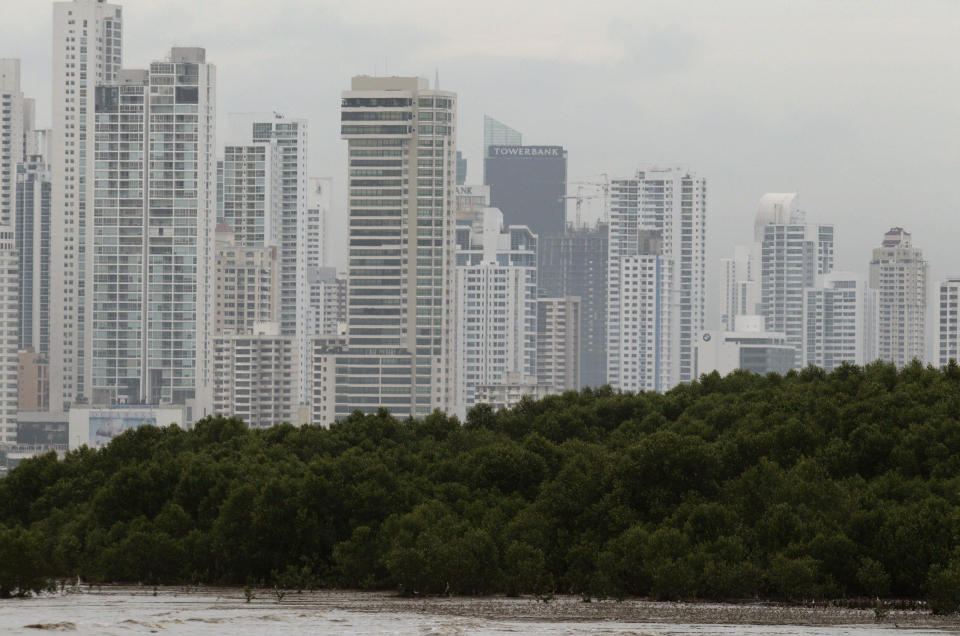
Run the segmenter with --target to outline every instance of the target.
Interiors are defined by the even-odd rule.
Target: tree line
[[[863,367],[844,365],[829,374],[812,367],[784,375],[712,374],[664,393],[617,393],[606,387],[566,393],[495,412],[487,404],[474,407],[463,422],[438,412],[420,420],[399,421],[384,411],[365,416],[358,413],[328,428],[283,426],[253,431],[237,418],[218,416],[202,419],[191,429],[146,426],[123,433],[102,449],[81,448],[60,459],[53,453],[23,462],[0,482],[0,597],[37,590],[59,577],[97,582],[268,584],[289,587],[396,589],[405,594],[548,594],[559,591],[602,597],[811,599],[861,596],[929,599],[936,611],[955,611],[960,593],[960,369],[954,363],[940,370],[914,363],[902,370],[877,362]]]

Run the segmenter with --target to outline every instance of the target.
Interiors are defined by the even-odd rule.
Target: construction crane
[[[599,176],[603,177],[603,181],[574,181],[567,185],[577,185],[577,193],[574,195],[568,195],[560,197],[559,201],[563,202],[571,199],[575,201],[575,228],[581,227],[582,221],[582,208],[584,200],[597,199],[602,199],[603,209],[601,218],[605,221],[607,220],[607,206],[609,190],[609,179],[607,173],[603,173]],[[588,185],[596,190],[594,192],[585,194],[583,188]]]

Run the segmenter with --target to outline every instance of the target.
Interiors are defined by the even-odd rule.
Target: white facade
[[[351,90],[342,92],[341,135],[348,143],[348,210],[349,227],[348,276],[348,353],[342,357],[343,379],[337,386],[336,417],[344,417],[356,409],[371,413],[383,406],[399,417],[428,415],[433,409],[450,410],[454,401],[454,204],[456,161],[456,94],[432,89],[422,77],[353,77]],[[381,380],[392,375],[389,386]]]
[[[799,368],[803,359],[804,321],[804,293],[807,288],[815,286],[817,277],[832,272],[834,261],[834,229],[832,225],[806,224],[804,213],[799,210],[797,195],[793,193],[765,194],[761,199],[755,223],[755,238],[760,242],[761,296],[756,311],[765,317],[767,330],[785,334],[788,342],[796,349],[795,363]]]
[[[309,337],[338,335],[346,332],[346,277],[338,274],[335,268],[329,267],[311,267],[308,271],[308,287],[309,291],[307,329]]]
[[[830,372],[844,362],[861,365],[874,361],[877,357],[876,340],[877,305],[874,291],[870,289],[865,277],[854,272],[835,271],[817,279],[817,286],[804,291],[804,317],[803,366],[814,365]]]
[[[26,105],[21,88],[19,59],[0,59],[0,121],[2,125],[0,132],[0,226],[12,227],[15,207],[15,194],[17,166],[26,160],[25,128],[27,115],[25,111]]]
[[[794,367],[795,349],[788,342],[784,333],[763,331],[764,317],[755,315],[740,315],[735,318],[734,330],[708,330],[703,333],[697,346],[698,376],[709,374],[715,371],[724,376],[736,370],[741,369],[764,375],[771,372],[784,374]]]
[[[748,246],[735,246],[734,257],[721,259],[723,293],[722,304],[721,324],[725,330],[733,330],[736,316],[743,315],[756,315],[760,296],[760,270],[759,243]]]
[[[14,234],[9,227],[0,226],[0,446],[13,445],[17,443],[18,380],[18,274],[18,256],[15,246]]]
[[[96,88],[96,175],[93,183],[97,195],[87,228],[89,264],[86,268],[85,314],[93,319],[86,322],[85,333],[92,357],[85,362],[85,379],[92,405],[120,403],[198,405],[197,416],[209,409],[214,317],[215,143],[215,68],[206,62],[203,48],[172,48],[168,59],[151,63],[149,70],[122,70],[119,81]]]
[[[251,427],[258,428],[273,426],[283,423],[300,424],[299,373],[299,347],[294,336],[282,336],[278,323],[258,323],[252,333],[223,336],[215,338],[215,376],[213,399],[215,412],[240,417]]]
[[[311,374],[310,381],[309,420],[311,424],[328,427],[337,420],[336,405],[336,354],[341,354],[346,348],[346,336],[317,336],[310,339],[310,364]]]
[[[308,195],[304,262],[308,272],[312,268],[329,267],[329,226],[332,198],[332,179],[328,177],[313,177],[308,179]]]
[[[704,328],[706,200],[706,180],[679,168],[638,170],[633,178],[611,180],[609,196],[610,210],[607,312],[607,379],[613,388],[625,390],[667,390],[677,383],[693,380],[694,376],[694,349],[697,339]],[[645,258],[631,263],[630,269],[644,268],[649,271],[655,260],[660,263],[661,286],[654,290],[667,304],[659,313],[672,334],[639,332],[652,323],[648,320],[650,307],[633,298],[626,302],[621,278],[626,259],[636,256],[655,256],[653,252],[643,250],[641,235],[659,240],[658,259]],[[641,340],[653,346],[665,346],[662,350],[638,348]],[[641,293],[649,300],[650,289]],[[634,288],[632,295],[642,292]]]
[[[86,383],[89,377],[90,362],[85,358],[92,349],[92,337],[88,328],[88,292],[94,275],[87,266],[88,248],[93,236],[94,176],[95,90],[97,85],[116,81],[121,66],[122,14],[120,6],[97,0],[74,0],[70,2],[55,2],[53,6],[52,105],[52,135],[50,161],[52,174],[51,288],[50,403],[52,409],[65,411],[77,396],[90,397],[90,388]]]
[[[525,396],[537,401],[553,393],[552,385],[539,383],[535,376],[522,377],[514,374],[507,374],[502,381],[494,384],[480,384],[475,389],[475,404],[489,404],[495,412],[504,408],[514,408]]]
[[[561,298],[538,298],[537,303],[536,342],[536,367],[537,383],[542,386],[551,394],[562,393],[569,390],[579,390],[581,386],[581,340],[582,303],[580,297],[570,296]]]
[[[214,274],[214,337],[233,334],[251,334],[257,323],[277,321],[279,313],[278,293],[279,267],[276,246],[260,247],[238,246],[234,234],[224,222],[217,226]]]
[[[47,354],[50,348],[50,274],[51,252],[50,247],[51,225],[51,177],[49,168],[43,155],[34,154],[18,167],[16,178],[16,203],[15,226],[16,246],[19,260],[18,309],[18,345],[21,350],[32,346],[36,352]]]
[[[925,357],[925,319],[927,300],[928,272],[929,268],[920,249],[912,246],[911,234],[898,227],[892,229],[885,234],[881,247],[874,249],[870,267],[870,287],[877,291],[879,311],[877,337],[879,358],[901,367],[916,359],[923,361]]]
[[[456,278],[456,399],[454,412],[462,418],[475,402],[475,388],[479,385],[499,384],[507,374],[523,377],[536,375],[537,335],[537,237],[525,226],[503,227],[503,215],[497,208],[486,208],[477,222],[457,227]]]
[[[938,307],[939,325],[937,336],[937,357],[938,365],[942,367],[948,364],[951,360],[960,361],[960,276],[951,276],[939,283]]]

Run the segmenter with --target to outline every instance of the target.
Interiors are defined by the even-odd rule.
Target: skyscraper
[[[484,115],[483,123],[484,147],[484,157],[489,156],[489,148],[494,145],[513,146],[522,146],[522,134],[518,131],[495,119],[487,115]]]
[[[92,331],[87,328],[88,291],[94,273],[87,269],[88,246],[92,240],[93,224],[89,223],[94,207],[94,128],[96,85],[116,82],[121,65],[122,14],[120,6],[99,0],[74,0],[69,2],[55,2],[53,20],[52,117],[52,150],[50,158],[52,177],[51,287],[50,404],[52,409],[64,410],[80,396],[89,397],[84,368],[91,368],[85,354],[92,349],[92,340],[83,337]]]
[[[960,276],[950,276],[939,284],[938,312],[939,316],[939,325],[937,341],[937,359],[939,367],[946,365],[952,360],[960,362]]]
[[[486,208],[476,222],[457,226],[456,277],[456,413],[462,418],[475,403],[476,386],[502,383],[508,375],[529,378],[536,376],[537,336],[537,272],[536,268],[537,238],[526,226],[503,227],[503,214],[495,208]]]
[[[925,316],[926,312],[928,267],[920,249],[912,246],[911,234],[896,226],[887,232],[880,247],[874,249],[870,267],[870,287],[877,291],[879,308],[878,329],[878,352],[879,358],[902,367],[916,358],[923,361],[925,357]]]
[[[456,94],[430,89],[425,78],[354,76],[351,89],[342,93],[341,136],[348,141],[348,217],[349,221],[348,352],[337,358],[336,415],[341,418],[356,409],[373,413],[381,404],[399,416],[426,416],[433,408],[448,409],[453,403],[454,213],[456,138]]]
[[[560,235],[548,236],[539,240],[539,262],[538,287],[540,296],[553,298],[578,297],[581,301],[580,332],[579,336],[580,380],[583,386],[598,387],[606,384],[606,351],[607,289],[609,241],[607,224],[598,224],[597,228],[572,228]]]
[[[17,308],[18,282],[17,277],[17,255],[13,232],[8,228],[0,226],[0,446],[17,444],[17,417],[19,397],[18,377]]]
[[[760,272],[759,243],[748,246],[735,246],[734,257],[721,259],[721,271],[723,279],[721,325],[726,331],[734,331],[736,315],[757,315],[757,305],[760,299]]]
[[[306,248],[304,257],[306,270],[329,266],[329,227],[332,199],[332,179],[328,177],[313,177],[308,180],[307,218],[305,242]]]
[[[43,156],[36,154],[18,166],[16,178],[16,202],[15,227],[16,247],[18,254],[18,342],[21,349],[32,347],[41,354],[48,354],[50,346],[50,296],[51,178],[49,168]]]
[[[757,311],[766,318],[766,330],[786,334],[787,342],[798,351],[795,360],[798,367],[802,364],[804,331],[804,290],[815,285],[817,276],[828,274],[833,270],[834,256],[834,229],[832,225],[806,224],[804,212],[799,211],[796,193],[763,194],[755,222],[755,238],[761,245],[761,296]]]
[[[858,273],[834,271],[817,279],[817,286],[804,290],[803,364],[818,366],[830,372],[844,362],[861,365],[874,361],[877,357],[875,332],[877,319],[877,305],[874,291],[870,289],[865,278]]]
[[[502,210],[506,225],[526,225],[539,236],[563,233],[566,223],[566,213],[567,152],[560,146],[489,145],[486,149],[487,154],[484,159],[484,184],[490,186],[491,206]]]
[[[167,60],[152,62],[148,70],[123,70],[118,81],[96,87],[96,168],[94,184],[97,195],[90,228],[90,287],[86,311],[92,317],[86,331],[93,358],[86,367],[92,403],[188,404],[195,400],[209,407],[214,304],[215,146],[215,67],[206,62],[203,48],[172,48]]]
[[[679,168],[638,170],[634,177],[612,180],[610,188],[610,208],[608,280],[607,380],[614,388],[667,390],[677,382],[686,382],[695,378],[695,344],[704,329],[706,205],[706,181],[692,172]],[[654,298],[663,304],[652,322],[647,314]],[[636,331],[654,327],[662,330],[654,334]],[[632,280],[622,280],[626,266]],[[623,297],[628,286],[631,296],[629,301]],[[662,332],[665,327],[675,330],[672,335]],[[630,340],[625,339],[626,330],[631,330]],[[631,369],[626,377],[623,371],[628,365]],[[634,276],[645,276],[644,280],[634,280]]]
[[[579,390],[581,383],[580,346],[581,325],[581,303],[579,297],[570,296],[561,298],[538,298],[536,305],[536,380],[546,393],[551,394],[562,393],[569,390]]]
[[[214,327],[213,332],[215,337],[231,334],[252,334],[256,324],[268,322],[276,323],[279,312],[279,271],[277,247],[273,245],[263,247],[238,245],[234,234],[226,223],[221,222],[216,229],[216,243],[214,273]]]
[[[0,132],[0,226],[12,227],[14,219],[16,178],[18,165],[26,160],[25,136],[26,104],[21,88],[20,75],[20,59],[0,59],[0,121],[2,125]]]

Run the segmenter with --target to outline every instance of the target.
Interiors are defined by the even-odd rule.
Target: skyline
[[[723,6],[609,3],[583,16],[575,6],[559,6],[544,14],[535,3],[511,8],[511,20],[500,20],[502,4],[458,7],[456,13],[422,2],[412,11],[377,3],[378,11],[342,3],[242,3],[125,1],[124,67],[141,68],[174,45],[203,46],[219,71],[219,136],[222,140],[228,112],[276,111],[310,120],[312,174],[333,177],[335,209],[344,209],[346,144],[338,139],[339,93],[352,75],[375,72],[430,77],[439,71],[440,87],[460,94],[459,144],[469,161],[468,184],[481,182],[482,115],[486,113],[523,132],[526,144],[562,144],[570,153],[569,181],[627,176],[641,163],[682,164],[707,178],[709,196],[707,262],[713,265],[749,238],[758,198],[765,192],[797,191],[809,221],[837,225],[838,268],[866,272],[871,252],[889,226],[905,226],[930,260],[932,282],[960,270],[949,235],[960,228],[960,196],[946,175],[960,173],[960,123],[952,113],[958,92],[943,80],[960,71],[960,52],[950,44],[960,5],[934,2],[903,5],[884,3],[794,7],[785,3],[725,2]],[[37,99],[39,125],[50,124],[50,4],[8,0],[8,17],[0,26],[5,56],[22,58],[24,93]],[[708,295],[707,327],[718,322],[718,297]],[[717,288],[716,267],[709,267],[708,290]],[[343,252],[333,254],[333,263],[344,266]],[[330,233],[345,232],[339,217]]]

